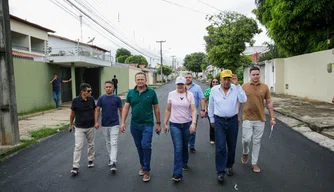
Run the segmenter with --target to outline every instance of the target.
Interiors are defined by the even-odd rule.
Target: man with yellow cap
[[[213,87],[209,98],[208,113],[210,120],[211,124],[214,128],[215,132],[216,149],[215,150],[216,155],[215,159],[216,163],[216,168],[218,177],[217,178],[219,182],[224,182],[225,178],[225,173],[229,176],[233,176],[233,172],[232,168],[235,160],[235,152],[237,140],[238,132],[238,103],[244,103],[247,101],[247,97],[243,89],[239,84],[237,75],[233,74],[231,70],[224,70],[220,73],[221,81],[221,85]]]

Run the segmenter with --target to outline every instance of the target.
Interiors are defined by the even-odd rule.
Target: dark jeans
[[[209,121],[209,125],[210,129],[209,127],[210,130],[209,131],[210,141],[215,141],[215,131],[213,126],[211,126],[210,118],[208,117],[207,117]]]
[[[61,96],[61,92],[59,91],[60,92],[53,91],[53,98],[56,104],[57,109],[60,105]]]
[[[238,116],[236,115],[229,119],[227,119],[221,118],[217,116],[213,117],[215,118],[214,126],[215,134],[216,160],[216,166],[217,174],[221,174],[221,173],[225,174],[225,167],[230,168],[233,166],[235,159],[235,152],[237,140],[238,132]]]
[[[183,165],[187,165],[189,159],[188,148],[189,134],[190,136],[189,128],[191,124],[191,120],[190,122],[181,124],[175,123],[170,122],[170,130],[174,147],[174,161],[173,176],[178,175],[181,177],[183,177],[182,169]]]
[[[116,88],[113,90],[113,94],[117,95],[117,92],[118,88]]]
[[[196,132],[192,133],[194,134],[190,134],[189,143],[189,148],[195,148],[196,134]],[[199,115],[197,115],[196,122],[196,128],[197,130],[197,126]]]
[[[138,152],[140,163],[143,168],[144,171],[150,171],[151,150],[151,146],[153,130],[153,126],[138,126],[140,125],[131,124],[130,129],[132,135]]]

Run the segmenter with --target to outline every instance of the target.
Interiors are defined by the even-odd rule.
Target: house
[[[251,57],[253,63],[254,62],[258,62],[261,55],[269,51],[268,47],[266,46],[248,46],[250,47],[246,47],[246,49],[243,53],[243,54]]]
[[[48,38],[48,33],[55,33],[55,31],[39,25],[20,18],[10,14],[11,38],[12,36],[12,53],[14,58],[24,58],[28,59],[45,57]]]

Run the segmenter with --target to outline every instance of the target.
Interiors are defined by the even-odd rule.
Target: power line
[[[76,19],[79,20],[78,13],[77,14],[75,13],[71,10],[65,6],[58,2],[54,0],[49,0],[52,2],[60,8],[66,12],[71,15]],[[104,34],[100,31],[93,27],[92,26],[92,25],[88,23],[84,20],[83,19],[83,24],[84,24],[88,27],[89,27],[104,37],[109,40],[113,43],[120,47],[122,47],[122,46],[106,35]],[[93,25],[95,24],[93,23],[92,23]]]
[[[208,6],[220,12],[224,12],[223,11],[207,3],[200,0],[197,1]]]
[[[144,55],[148,57],[150,57],[154,56],[154,58],[158,58],[156,57],[158,56],[151,54],[151,56],[148,55],[142,51],[139,50],[131,45],[127,42],[120,38],[116,35],[115,34],[115,33],[104,26],[94,18],[92,17],[83,10],[76,5],[72,2],[70,0],[66,0],[70,5],[79,11],[95,23],[110,34],[115,37],[120,41],[131,48]]]
[[[207,15],[211,15],[211,14],[200,11],[197,10],[192,8],[181,5],[176,3],[165,0],[160,0],[170,4],[183,8],[193,11],[199,13]]]
[[[122,34],[125,32],[123,32],[119,29],[117,27],[113,26],[111,22],[102,15],[99,10],[95,9],[93,5],[90,4],[87,0],[83,0],[91,9],[86,6],[85,3],[82,3],[77,0],[74,0],[77,2],[84,8],[104,22],[104,23],[117,33],[118,31],[118,34],[116,35],[120,36],[125,39],[136,47],[144,52],[149,55],[155,55],[150,52],[152,51],[149,51],[144,48],[143,48],[140,46],[135,42],[130,39],[129,39],[124,35]]]

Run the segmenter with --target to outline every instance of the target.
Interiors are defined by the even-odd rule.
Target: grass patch
[[[56,107],[52,105],[48,106],[39,108],[35,108],[31,110],[18,113],[18,116],[22,116],[36,113],[49,110],[54,109],[56,109]]]
[[[43,128],[39,130],[31,131],[30,133],[33,138],[34,139],[24,140],[20,140],[20,144],[4,153],[0,155],[0,162],[2,162],[7,159],[8,156],[18,151],[28,147],[38,142],[39,139],[52,135],[58,132],[58,130],[61,131],[67,129],[69,125],[63,124],[62,125],[56,128]]]

